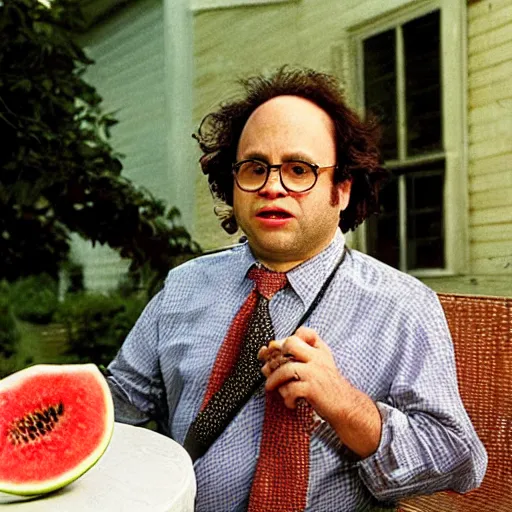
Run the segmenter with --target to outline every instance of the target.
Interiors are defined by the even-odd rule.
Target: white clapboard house
[[[202,117],[234,91],[234,79],[287,64],[308,66],[335,73],[343,82],[349,102],[361,112],[370,109],[381,117],[384,126],[383,155],[394,177],[383,193],[383,214],[362,227],[352,236],[350,244],[422,279],[436,290],[512,296],[512,0],[283,0],[84,0],[84,7],[92,22],[79,41],[96,62],[85,75],[104,98],[104,110],[115,111],[120,123],[113,130],[112,145],[124,156],[124,174],[181,210],[185,224],[205,250],[236,242],[223,233],[213,212],[212,198],[197,163],[198,151],[190,135]],[[87,288],[105,290],[115,285],[127,266],[111,251],[76,240],[74,256],[84,264]]]

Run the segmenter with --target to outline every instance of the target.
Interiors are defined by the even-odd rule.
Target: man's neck
[[[320,254],[333,244],[337,236],[341,236],[344,244],[344,239],[343,235],[338,228],[334,235],[328,244],[327,244],[319,250],[312,254],[304,258],[291,261],[285,259],[281,260],[277,258],[269,258],[264,255],[257,255],[251,247],[251,249],[256,259],[261,265],[270,270],[277,272],[288,272],[306,262],[314,258]]]

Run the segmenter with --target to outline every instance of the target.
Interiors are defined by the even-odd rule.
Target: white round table
[[[112,440],[107,450],[97,464],[75,482],[53,493],[30,499],[18,499],[5,495],[0,496],[0,503],[6,512],[44,512],[48,511],[71,512],[193,512],[196,486],[192,461],[183,447],[170,439],[147,429],[116,423]]]

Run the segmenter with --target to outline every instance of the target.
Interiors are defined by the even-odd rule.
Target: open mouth
[[[279,210],[273,211],[275,210],[268,210],[266,211],[262,211],[257,214],[257,217],[261,218],[270,219],[285,219],[290,218],[293,216],[287,212]]]

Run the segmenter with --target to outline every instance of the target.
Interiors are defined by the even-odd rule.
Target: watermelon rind
[[[51,375],[81,373],[85,372],[94,376],[104,395],[105,405],[104,428],[103,436],[95,449],[83,460],[68,471],[55,478],[36,482],[30,481],[22,483],[14,483],[0,477],[0,492],[17,496],[32,496],[44,494],[55,491],[71,483],[79,478],[98,462],[107,448],[112,438],[114,427],[114,406],[110,390],[105,379],[95,364],[48,365],[40,364],[19,371],[5,378],[0,381],[0,416],[2,412],[2,405],[1,394],[21,386],[27,378],[40,375]],[[0,444],[0,452],[4,449]]]

